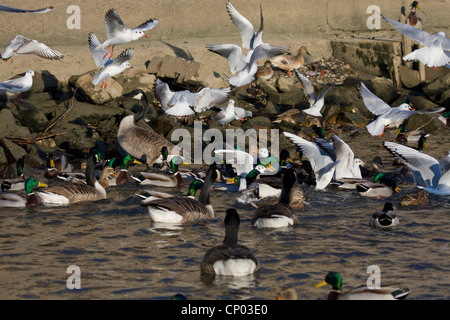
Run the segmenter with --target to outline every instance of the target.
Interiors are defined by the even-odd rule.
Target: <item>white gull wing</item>
[[[101,44],[97,37],[94,33],[90,33],[88,37],[89,47],[93,57],[93,59],[97,67],[99,67],[103,68],[110,64],[114,61],[110,56],[111,55],[107,55],[107,50],[104,48],[100,48]]]
[[[231,20],[238,30],[240,34],[242,41],[242,47],[250,49],[253,48],[262,43],[263,18],[262,12],[262,8],[260,5],[260,28],[257,34],[251,22],[236,10],[229,1],[226,6],[229,15]]]
[[[16,55],[34,54],[42,58],[53,60],[58,60],[63,58],[63,55],[57,51],[52,49],[46,45],[36,40],[30,39],[26,37],[21,35],[17,35],[10,43],[1,53],[2,59],[6,59]]]
[[[320,96],[316,96],[315,90],[310,80],[296,69],[294,71],[301,82],[306,93],[306,96],[310,105],[309,109],[302,110],[303,112],[313,116],[322,117],[321,110],[324,105],[324,98],[326,94],[333,86],[329,86],[322,92]]]
[[[230,68],[231,73],[233,74],[245,68],[250,58],[251,56],[243,55],[241,47],[234,44],[206,44],[206,48],[210,51],[220,55],[226,58]],[[248,57],[248,61],[247,60]]]
[[[169,107],[169,103],[175,94],[175,92],[171,91],[169,85],[157,78],[156,83],[154,88],[155,92],[155,93],[161,104],[163,111],[166,111]]]
[[[184,117],[189,116],[194,114],[196,113],[192,110],[191,106],[186,98],[186,95],[179,95],[179,97],[173,105],[171,105],[172,101],[169,104],[169,108],[165,110],[165,113],[173,117]]]
[[[40,9],[32,10],[15,8],[2,5],[0,5],[0,11],[6,12],[17,13],[36,13],[34,14],[41,13],[45,13],[50,11],[54,8],[52,6]]]
[[[384,141],[383,146],[397,159],[406,165],[412,172],[416,187],[417,186],[436,188],[441,177],[441,169],[438,160],[413,148],[391,142]]]
[[[368,110],[375,115],[378,116],[384,113],[389,112],[392,108],[386,103],[381,99],[370,91],[361,80],[360,85],[360,93],[364,103]]]
[[[226,161],[226,163],[234,165],[236,172],[237,176],[245,177],[249,172],[253,170],[254,164],[254,157],[248,153],[244,151],[232,149],[222,149],[220,150],[215,150],[214,153],[218,156],[222,157],[222,159]]]
[[[355,165],[355,160],[354,153],[348,144],[345,142],[338,136],[335,134],[332,136],[333,146],[336,153],[337,160],[340,162],[336,165],[335,174],[335,179],[338,180],[342,178],[362,178],[359,166]]]
[[[95,74],[92,81],[93,84],[96,85],[111,77],[113,77],[118,74],[122,72],[125,68],[130,67],[129,61],[132,57],[134,52],[132,49],[126,49],[111,63],[106,66],[103,70]]]
[[[105,15],[105,19],[104,22],[107,34],[107,38],[113,38],[117,33],[126,29],[126,25],[125,24],[115,9],[109,9]]]
[[[188,96],[188,102],[194,107],[194,111],[198,113],[203,112],[212,107],[226,102],[228,98],[231,91],[230,87],[226,88],[218,89],[207,87],[202,89],[198,92],[192,94]]]
[[[158,24],[159,20],[154,18],[148,20],[137,27],[132,29],[133,30],[143,31],[147,31],[153,29]]]
[[[438,184],[435,188],[425,187],[420,187],[419,185],[419,188],[423,188],[426,192],[438,195],[450,195],[450,171],[448,171],[444,174],[443,174],[439,180]]]
[[[309,160],[312,168],[316,176],[316,189],[322,189],[326,188],[331,180],[334,174],[336,164],[338,164],[338,161],[333,161],[329,155],[324,153],[317,144],[306,140],[293,134],[284,131],[284,135],[289,138],[298,146],[299,146],[303,153]]]
[[[19,94],[28,90],[31,88],[33,81],[34,72],[32,70],[28,70],[23,77],[13,79],[0,82],[0,90],[3,90]]]

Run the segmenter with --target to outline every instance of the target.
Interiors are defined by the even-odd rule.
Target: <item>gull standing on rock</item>
[[[138,39],[142,37],[148,38],[143,32],[154,28],[158,23],[158,19],[150,19],[143,23],[137,27],[132,29],[126,27],[125,23],[124,23],[115,9],[109,9],[105,15],[105,25],[107,33],[107,38],[102,44],[98,45],[96,49],[104,49],[108,48],[105,53],[103,58],[105,58],[111,50],[110,57],[111,59],[115,45],[125,44]]]
[[[4,81],[0,83],[0,90],[3,90],[9,92],[18,94],[17,95],[17,99],[20,103],[22,100],[21,93],[28,91],[32,86],[33,82],[33,78],[35,74],[33,70],[28,70],[23,77],[18,78]]]
[[[435,34],[431,34],[423,30],[417,28],[391,19],[382,15],[381,15],[386,22],[387,22],[399,32],[413,40],[423,45],[423,47],[415,50],[403,57],[403,61],[408,61],[417,60],[429,67],[435,67],[448,66],[450,63],[450,39],[448,39],[443,31],[441,31]]]
[[[94,33],[89,33],[89,43],[90,49],[92,53],[94,61],[97,66],[104,68],[103,70],[95,74],[92,81],[93,85],[96,85],[100,83],[102,88],[106,88],[107,84],[107,79],[116,75],[120,73],[127,68],[133,68],[129,62],[133,55],[134,51],[131,49],[127,49],[124,51],[114,60],[109,58],[105,59],[105,55],[106,49],[97,50],[96,45],[100,43]]]
[[[230,99],[226,108],[220,111],[211,118],[211,119],[215,120],[218,124],[220,124],[224,126],[232,122],[236,117],[235,110],[235,101],[232,99]]]
[[[333,86],[328,86],[323,93],[319,96],[316,95],[315,90],[310,80],[296,69],[293,70],[302,83],[305,92],[309,103],[311,107],[302,111],[307,114],[313,116],[318,117],[322,117],[321,110],[324,105],[324,99],[326,94]]]
[[[33,54],[45,59],[55,60],[59,60],[63,58],[63,55],[57,51],[52,49],[46,45],[36,40],[33,40],[21,35],[17,35],[10,43],[1,53],[1,58],[6,61],[11,58],[11,64],[13,61],[13,57],[18,55]]]
[[[423,114],[436,113],[445,110],[444,107],[428,110],[417,111],[411,107],[411,105],[407,103],[403,103],[397,107],[391,107],[381,99],[374,94],[361,82],[360,85],[360,93],[364,103],[368,110],[376,116],[378,117],[366,126],[371,136],[377,136],[381,137],[384,133],[385,128],[394,126],[398,128],[404,120],[415,114]]]

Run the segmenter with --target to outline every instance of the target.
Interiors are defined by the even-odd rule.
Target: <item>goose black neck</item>
[[[216,168],[216,164],[214,161],[210,166],[204,180],[204,183],[201,190],[198,201],[206,205],[210,204],[210,193],[213,182],[216,178],[217,177]]]
[[[288,169],[284,175],[283,178],[283,184],[281,194],[280,196],[279,203],[283,203],[288,204],[290,203],[290,194],[296,180],[296,176],[294,170],[292,169]]]
[[[92,185],[90,186],[95,186],[95,182],[97,181],[94,174],[96,162],[95,154],[91,153],[88,158],[87,160],[86,167],[86,180],[87,184]]]
[[[149,106],[147,98],[145,94],[146,93],[142,93],[141,102],[142,106],[142,110],[138,113],[134,115],[134,123],[136,123],[140,120],[146,115],[149,110]]]
[[[240,221],[239,217],[235,209],[228,209],[227,212],[225,219],[225,223],[226,227],[225,236],[223,244],[227,246],[233,246],[237,245],[238,237],[238,232]]]

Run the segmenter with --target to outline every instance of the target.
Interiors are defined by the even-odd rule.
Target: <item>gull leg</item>
[[[385,129],[386,125],[385,127],[384,125],[382,133],[379,135],[379,139],[380,138],[383,136]]]
[[[113,55],[113,53],[115,45],[112,45],[110,57],[109,57],[110,59]]]
[[[106,53],[103,58],[103,59],[108,55],[111,45],[109,45]]]

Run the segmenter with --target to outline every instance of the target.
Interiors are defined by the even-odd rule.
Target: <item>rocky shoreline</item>
[[[158,77],[176,90],[185,89],[196,91],[205,86],[220,88],[228,86],[226,78],[205,65],[178,57],[159,56],[141,66],[137,66],[108,81],[107,89],[92,85],[91,80],[95,70],[71,77],[67,83],[63,83],[48,71],[35,70],[36,76],[31,90],[23,94],[23,103],[17,102],[15,95],[2,93],[0,97],[0,165],[4,168],[25,155],[25,165],[35,168],[45,167],[47,154],[61,149],[71,160],[84,157],[83,151],[101,142],[110,157],[117,153],[116,131],[121,119],[140,110],[140,102],[122,95],[138,88],[144,90],[151,105],[151,110],[144,121],[139,122],[140,126],[149,127],[169,139],[174,128],[184,127],[190,131],[193,119],[189,119],[187,124],[175,123],[164,114],[153,92],[154,83]],[[450,73],[445,73],[430,82],[398,90],[391,79],[360,73],[333,57],[312,61],[300,68],[300,72],[309,77],[318,93],[322,92],[328,84],[334,87],[327,93],[322,111],[324,131],[340,128],[352,130],[363,129],[375,117],[366,109],[358,91],[359,82],[363,81],[370,90],[392,106],[399,105],[405,98],[409,99],[416,110],[430,109],[442,106],[450,111]],[[299,111],[308,107],[301,82],[294,76],[290,76],[276,69],[274,76],[269,80],[258,79],[249,87],[233,87],[230,98],[236,100],[236,105],[253,112],[253,116],[244,121],[234,120],[227,128],[219,125],[209,117],[216,113],[214,108],[196,115],[196,119],[202,121],[203,129],[216,128],[223,131],[228,128],[265,128],[270,129],[275,128],[294,133],[312,130],[308,125],[311,121]],[[407,120],[407,130],[414,130],[420,127],[430,134],[447,126],[434,115],[415,115]],[[280,148],[293,146],[287,141],[280,141]]]

